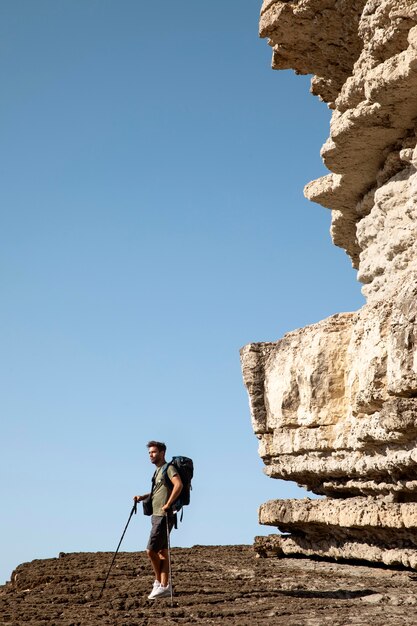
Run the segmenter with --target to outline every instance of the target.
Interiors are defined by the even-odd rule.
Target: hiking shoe
[[[161,583],[155,579],[152,590],[148,597],[148,599],[153,599],[155,596],[156,591],[161,587]]]
[[[171,594],[171,589],[170,585],[169,585],[165,587],[161,585],[153,591],[148,598],[151,599],[161,598],[165,597],[169,597]]]

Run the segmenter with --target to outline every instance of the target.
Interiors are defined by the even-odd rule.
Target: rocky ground
[[[257,558],[251,546],[195,546],[191,548],[173,548],[172,555],[174,590],[173,607],[169,598],[153,601],[146,599],[153,581],[145,553],[119,553],[102,597],[98,597],[113,555],[109,553],[84,553],[62,554],[57,558],[22,564],[13,572],[11,581],[0,588],[0,626],[39,626],[47,624],[52,626],[127,626],[205,624],[239,625],[332,626],[355,626],[417,625],[417,574],[410,571],[300,559]]]

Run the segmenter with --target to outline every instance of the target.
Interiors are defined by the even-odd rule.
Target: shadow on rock
[[[340,589],[332,591],[322,591],[316,590],[312,591],[306,590],[283,591],[281,594],[293,597],[306,598],[338,599],[353,599],[375,594],[376,592],[373,590],[368,589],[364,590],[355,590],[351,591]]]

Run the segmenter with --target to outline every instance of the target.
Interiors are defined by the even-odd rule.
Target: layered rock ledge
[[[306,197],[331,209],[333,242],[345,249],[358,273],[366,303],[357,313],[339,313],[316,324],[293,331],[276,342],[250,344],[241,350],[243,377],[249,394],[253,429],[259,440],[259,451],[270,477],[293,481],[325,499],[318,501],[270,502],[260,507],[260,523],[272,525],[288,535],[264,540],[266,553],[274,546],[277,554],[297,554],[360,559],[390,564],[401,563],[417,568],[417,211],[417,3],[413,0],[296,0],[292,1],[264,0],[259,30],[273,48],[273,68],[292,68],[303,74],[313,74],[312,89],[333,110],[329,138],[321,152],[330,174],[306,186]],[[257,540],[257,548],[262,552],[262,540]],[[404,524],[404,511],[410,523]]]
[[[255,547],[260,555],[265,556],[271,552],[278,556],[296,556],[300,555],[317,556],[329,559],[358,560],[372,562],[395,567],[402,566],[414,569],[417,567],[417,546],[415,542],[417,527],[417,520],[414,503],[389,503],[371,498],[351,498],[342,500],[329,499],[321,500],[304,500],[294,501],[276,500],[268,502],[260,507],[260,523],[278,527],[287,534],[256,538]]]

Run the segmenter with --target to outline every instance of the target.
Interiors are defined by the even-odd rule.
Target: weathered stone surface
[[[309,327],[293,331],[275,343],[250,344],[241,350],[243,377],[249,393],[252,421],[268,476],[294,481],[326,499],[312,505],[310,501],[266,503],[260,509],[260,520],[291,535],[274,539],[278,553],[314,555],[375,560],[384,564],[401,563],[416,567],[417,523],[417,115],[417,3],[413,0],[366,0],[331,2],[327,0],[264,0],[259,31],[273,47],[273,68],[293,68],[300,73],[313,73],[312,88],[333,110],[329,138],[321,152],[330,174],[306,186],[306,196],[332,210],[332,241],[346,250],[358,271],[367,303],[360,311],[335,315]],[[366,522],[369,532],[355,519],[376,519],[383,509],[385,524]],[[406,511],[410,522],[405,533],[402,511]],[[344,523],[351,513],[352,524]],[[323,529],[331,530],[326,539]]]
[[[291,537],[283,536],[276,536],[272,539],[257,538],[257,550],[261,553],[267,551],[267,546],[272,545],[276,554],[303,555],[307,554],[336,559],[352,559],[375,562],[392,566],[417,567],[417,520],[414,503],[395,503],[373,498],[350,498],[346,499],[302,500],[296,501],[275,500],[267,502],[260,507],[259,519],[262,524],[276,526],[284,533],[290,533]]]
[[[298,73],[315,75],[312,82],[312,91],[326,101],[334,111],[331,123],[331,135],[321,151],[325,164],[333,173],[307,185],[306,194],[308,198],[332,209],[333,223],[332,233],[335,244],[346,249],[357,268],[363,248],[356,238],[356,224],[374,204],[369,195],[379,187],[378,179],[388,164],[406,175],[412,173],[408,165],[401,164],[400,153],[416,146],[417,86],[417,6],[414,0],[350,0],[335,2],[327,0],[300,0],[292,2],[277,0],[265,0],[261,11],[260,33],[274,47],[273,64],[274,69],[294,68]]]
[[[417,583],[415,575],[411,572],[337,563],[320,562],[291,558],[283,560],[258,558],[250,546],[195,546],[191,548],[173,548],[172,553],[174,590],[173,607],[168,597],[155,602],[147,599],[153,580],[145,553],[119,553],[102,597],[98,595],[112,559],[112,553],[83,553],[67,554],[55,559],[38,560],[18,566],[12,576],[12,582],[0,588],[0,626],[163,626],[201,624],[232,626],[323,626],[328,623],[337,626],[387,626],[412,626],[415,622],[416,593]]]
[[[253,428],[260,440],[260,454],[267,466],[266,471],[272,477],[293,480],[318,494],[332,496],[347,496],[376,494],[396,496],[405,500],[417,500],[417,389],[417,373],[415,369],[415,354],[407,347],[414,342],[417,299],[417,286],[407,296],[401,291],[396,305],[382,302],[377,306],[366,305],[359,313],[339,314],[313,325],[290,333],[275,344],[250,344],[241,350],[244,380],[250,394]]]
[[[314,92],[327,101],[334,99],[347,79],[351,74],[353,65],[361,51],[361,42],[358,35],[358,21],[366,0],[343,0],[337,3],[326,0],[313,0],[309,2],[292,2],[265,0],[261,11],[260,30],[261,37],[268,37],[270,44],[273,48],[273,69],[294,69],[301,74],[315,74],[314,85]]]

